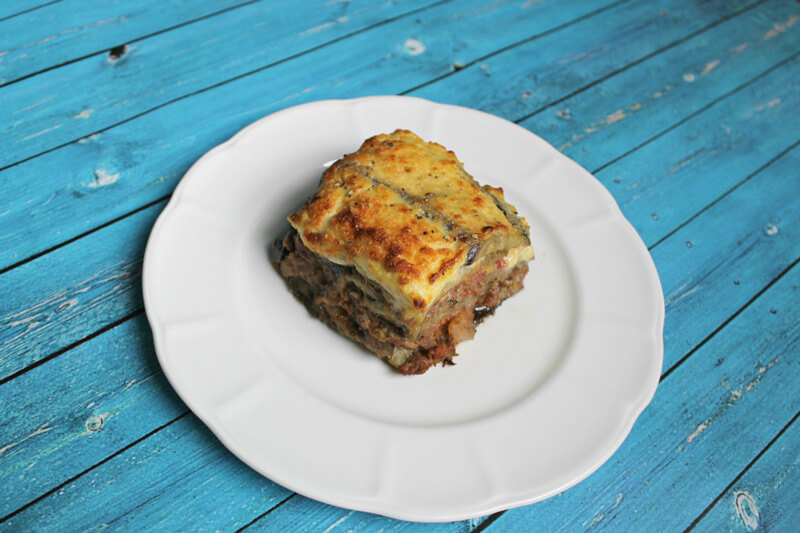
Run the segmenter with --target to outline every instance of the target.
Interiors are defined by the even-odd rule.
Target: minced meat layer
[[[355,268],[338,265],[318,256],[305,246],[296,231],[291,230],[282,241],[276,243],[276,267],[295,297],[302,302],[309,312],[339,333],[362,344],[404,374],[421,374],[436,363],[451,364],[457,343],[473,338],[476,325],[506,299],[523,288],[523,279],[529,269],[525,262],[512,268],[479,269],[449,290],[428,310],[423,327],[412,337],[409,326],[391,303],[386,292],[378,285],[362,276]]]

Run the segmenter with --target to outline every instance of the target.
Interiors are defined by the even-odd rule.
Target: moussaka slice
[[[527,223],[504,198],[502,189],[481,185],[465,171],[454,153],[435,143],[425,141],[407,130],[398,130],[393,133],[369,138],[357,152],[344,156],[324,172],[318,189],[289,220],[292,229],[276,246],[276,266],[293,294],[305,305],[309,312],[339,333],[364,345],[404,374],[420,374],[436,363],[450,364],[457,344],[474,336],[476,325],[505,299],[519,291],[533,255]]]

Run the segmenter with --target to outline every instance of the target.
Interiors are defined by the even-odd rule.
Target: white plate
[[[613,454],[655,392],[662,364],[663,297],[657,272],[645,247],[608,192],[594,177],[535,135],[510,122],[482,112],[408,97],[383,96],[303,104],[263,118],[202,157],[186,174],[152,231],[144,259],[144,298],[161,367],[180,396],[231,451],[257,471],[289,489],[330,504],[415,521],[448,521],[469,518],[541,500],[564,490],[589,475]],[[404,376],[311,317],[290,294],[268,260],[268,246],[288,228],[284,218],[314,190],[325,164],[357,149],[366,137],[404,127],[453,150],[480,182],[505,188],[507,197],[530,222],[536,255],[524,290],[506,302],[479,327],[475,340],[461,344],[455,366],[434,368],[422,376]]]

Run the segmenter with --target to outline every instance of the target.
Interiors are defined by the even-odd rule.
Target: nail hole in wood
[[[115,47],[109,50],[109,54],[108,57],[109,61],[114,62],[118,60],[126,54],[128,48],[126,44],[124,44]]]

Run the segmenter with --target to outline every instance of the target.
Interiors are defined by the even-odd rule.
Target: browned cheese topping
[[[505,200],[502,189],[479,185],[464,169],[455,154],[438,144],[426,142],[408,130],[398,130],[388,135],[378,135],[365,141],[359,150],[340,159],[324,173],[319,188],[289,220],[311,251],[337,264],[355,267],[362,275],[383,287],[394,299],[409,321],[422,321],[426,311],[441,294],[475,268],[488,268],[479,260],[501,250],[505,269],[533,258],[528,225]]]

